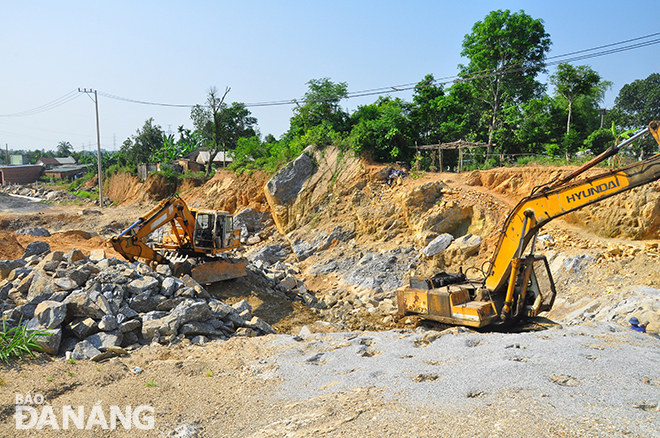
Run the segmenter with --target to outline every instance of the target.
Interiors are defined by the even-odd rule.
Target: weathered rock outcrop
[[[348,187],[355,183],[355,179],[363,171],[360,160],[349,154],[345,154],[333,147],[329,147],[320,152],[310,146],[295,160],[273,177],[263,188],[276,225],[280,233],[287,234],[297,227],[308,211],[318,204],[322,198],[342,188]]]
[[[579,225],[601,236],[634,239],[656,239],[660,237],[660,183],[655,182],[602,201],[591,206],[583,208],[564,217],[566,221]],[[563,169],[539,167],[526,167],[517,169],[508,168],[503,171],[499,169],[473,172],[468,178],[468,185],[481,186],[518,199],[529,195],[534,187],[574,170],[574,168]],[[602,168],[588,170],[585,176],[591,176],[603,172]]]

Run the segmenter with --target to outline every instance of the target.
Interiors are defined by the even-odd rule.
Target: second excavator
[[[205,284],[245,276],[245,262],[241,259],[232,259],[223,254],[240,246],[240,231],[233,228],[232,215],[226,211],[189,209],[186,203],[176,194],[162,201],[154,208],[117,236],[112,237],[109,241],[116,251],[129,261],[143,260],[153,266],[159,264],[170,264],[176,276],[188,272],[198,283]],[[158,233],[169,225],[171,229],[170,234]],[[154,234],[160,234],[157,239],[148,239]]]
[[[535,254],[536,238],[541,227],[554,219],[571,212],[660,179],[660,154],[624,167],[607,171],[587,178],[577,179],[585,171],[613,156],[629,144],[650,132],[660,146],[660,122],[654,121],[623,143],[611,147],[568,175],[535,188],[531,195],[521,200],[508,215],[502,228],[498,243],[484,278],[468,279],[463,273],[453,274],[441,273],[430,279],[411,278],[409,287],[399,288],[397,292],[399,315],[416,314],[428,319],[450,324],[477,327],[506,322],[514,322],[537,315],[552,308],[556,295],[555,286],[547,260],[544,255]]]

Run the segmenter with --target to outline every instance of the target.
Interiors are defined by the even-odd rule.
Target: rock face
[[[333,147],[325,148],[323,152],[315,150],[311,145],[296,160],[273,177],[264,188],[265,195],[278,230],[281,234],[287,234],[295,229],[310,207],[317,204],[332,191],[353,184],[355,177],[363,172],[362,166],[359,159],[343,154],[337,149]]]
[[[657,182],[634,189],[624,195],[613,197],[567,215],[567,221],[583,226],[601,236],[634,239],[656,239],[660,237],[660,184]]]
[[[308,178],[313,174],[314,168],[314,164],[308,153],[303,153],[295,160],[275,175],[266,185],[265,190],[266,198],[274,213],[273,217],[276,224],[281,233],[285,234],[294,229],[296,225],[295,216],[295,209],[291,208]]]
[[[655,182],[631,190],[622,195],[613,197],[566,215],[563,220],[584,227],[601,236],[635,239],[655,239],[660,238],[660,182]],[[559,170],[551,168],[535,167],[515,169],[510,167],[505,173],[497,169],[473,172],[468,179],[468,184],[476,186],[482,186],[494,191],[519,199],[530,194],[533,188],[543,182],[550,181],[563,173]],[[591,176],[601,173],[603,169],[591,169],[584,176]]]

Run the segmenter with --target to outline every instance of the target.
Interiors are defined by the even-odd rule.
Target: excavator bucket
[[[208,284],[220,281],[247,276],[245,262],[242,258],[240,261],[223,260],[206,261],[192,268],[191,273],[192,278],[201,284]]]

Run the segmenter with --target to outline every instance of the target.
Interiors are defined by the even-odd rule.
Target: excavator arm
[[[164,256],[147,245],[144,240],[150,233],[163,226],[170,223],[177,242],[175,246],[179,248],[191,247],[195,223],[195,218],[183,200],[176,195],[162,201],[154,208],[117,236],[111,237],[110,242],[116,251],[130,261],[135,261],[139,258],[143,258],[149,261],[159,263],[167,263],[168,261]]]

